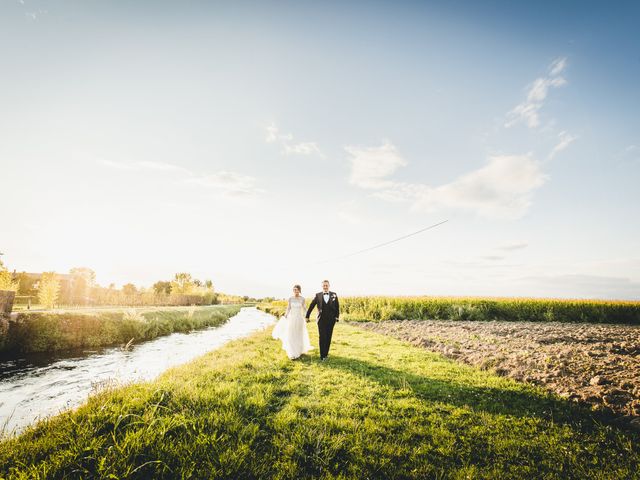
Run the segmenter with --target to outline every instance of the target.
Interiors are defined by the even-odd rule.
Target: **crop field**
[[[640,301],[617,301],[595,300],[488,297],[341,297],[341,317],[346,320],[361,321],[441,319],[452,320],[477,320],[582,322],[601,323],[640,324]]]

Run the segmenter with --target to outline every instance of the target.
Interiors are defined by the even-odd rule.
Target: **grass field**
[[[102,392],[79,409],[42,422],[19,437],[0,443],[0,476],[23,479],[46,478],[335,478],[515,478],[640,479],[640,435],[621,431],[595,418],[595,414],[534,387],[451,361],[404,342],[339,322],[335,329],[329,361],[320,363],[317,356],[317,333],[310,329],[315,354],[290,362],[268,329],[243,340],[237,340],[186,365],[169,370],[157,380]]]
[[[173,307],[115,308],[107,309],[63,310],[52,312],[41,312],[19,313],[17,319],[9,321],[5,320],[0,321],[0,355],[5,358],[35,352],[51,352],[72,349],[124,344],[130,341],[137,342],[148,340],[175,332],[184,332],[204,327],[220,325],[240,310],[240,304],[231,306]]]

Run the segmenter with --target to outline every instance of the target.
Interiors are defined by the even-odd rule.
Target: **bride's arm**
[[[291,308],[291,298],[289,298],[288,301],[287,307],[286,309],[285,316],[288,316],[289,313]]]

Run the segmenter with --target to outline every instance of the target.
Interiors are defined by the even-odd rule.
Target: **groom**
[[[305,319],[309,320],[310,315],[314,307],[318,307],[317,320],[319,335],[320,357],[323,361],[327,358],[330,346],[333,329],[336,322],[339,321],[339,301],[336,293],[329,291],[329,280],[323,280],[322,285],[323,291],[316,294],[308,309]]]

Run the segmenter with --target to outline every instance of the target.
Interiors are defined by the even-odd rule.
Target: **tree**
[[[43,272],[40,279],[38,287],[38,302],[47,308],[53,308],[57,302],[60,289],[60,283],[55,272]]]
[[[8,290],[17,292],[19,288],[19,282],[14,280],[12,275],[6,268],[0,258],[0,290]]]
[[[95,272],[89,268],[83,267],[71,268],[70,272],[69,272],[72,278],[71,287],[71,299],[73,303],[86,303],[89,298],[91,290],[95,284]]]
[[[188,294],[192,292],[195,285],[192,279],[191,274],[187,273],[175,273],[174,279],[171,283],[171,292],[177,294]]]
[[[153,288],[154,292],[158,295],[167,295],[171,294],[172,287],[172,283],[168,281],[159,281],[153,284]]]
[[[7,270],[0,270],[0,290],[7,290],[17,292],[19,289],[19,283],[17,280],[13,280],[13,274]]]
[[[89,286],[93,286],[95,283],[96,274],[92,269],[85,267],[77,267],[70,269],[69,274],[75,277],[83,277]]]
[[[207,289],[212,291],[214,290],[212,280],[206,280],[204,284],[204,285]]]
[[[134,284],[130,283],[123,285],[122,290],[123,294],[127,295],[128,296],[132,296],[136,294],[137,293],[137,289]]]
[[[19,283],[19,287],[18,294],[25,296],[33,296],[37,294],[37,289],[36,291],[35,285],[38,281],[33,276],[29,276],[26,272],[22,272],[17,275],[17,280]]]

